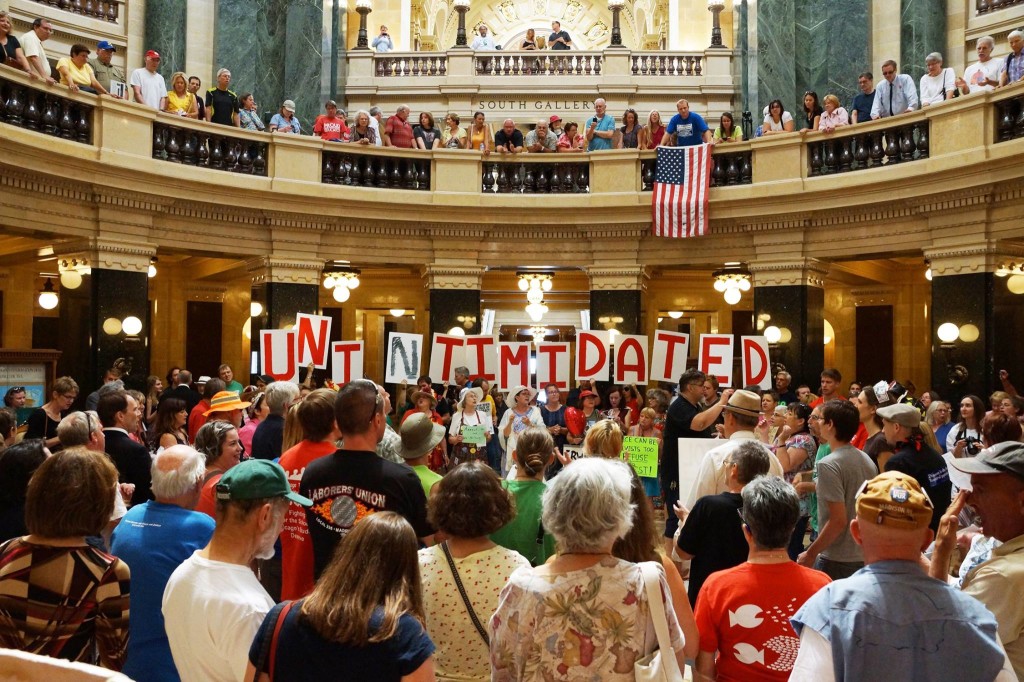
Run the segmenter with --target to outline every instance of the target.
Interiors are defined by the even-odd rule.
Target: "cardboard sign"
[[[332,318],[324,316],[298,313],[296,317],[296,325],[298,349],[298,365],[305,366],[311,363],[318,369],[325,369],[327,365]]]
[[[465,365],[470,371],[470,377],[475,379],[479,377],[493,383],[496,379],[497,369],[497,362],[496,341],[494,337],[483,335],[464,336],[465,344]]]
[[[576,365],[576,380],[587,380],[608,381],[610,374],[610,332],[603,330],[581,331],[577,332]]]
[[[615,359],[614,384],[646,384],[648,380],[648,337],[644,335],[621,335],[616,338],[614,353]]]
[[[769,357],[769,346],[764,336],[741,336],[741,351],[743,378],[742,386],[757,385],[764,390],[770,390],[772,386],[771,365]]]
[[[296,357],[296,330],[260,330],[260,354],[262,367],[260,373],[269,375],[278,381],[298,382],[299,366]]]
[[[498,375],[495,383],[499,388],[506,389],[517,385],[530,386],[530,344],[526,342],[519,342],[515,343],[498,343]]]
[[[332,375],[331,380],[336,384],[344,384],[363,377],[364,351],[364,341],[342,341],[332,343]]]
[[[570,459],[574,461],[585,457],[580,446],[575,446],[565,445],[562,449],[562,454],[570,457]]]
[[[652,437],[626,436],[623,440],[623,451],[622,458],[632,465],[638,476],[643,477],[656,478],[658,471],[659,447],[659,439]]]
[[[419,375],[421,363],[421,355],[423,343],[423,336],[418,334],[390,332],[386,348],[386,358],[385,383],[399,383],[404,380],[413,384]]]
[[[700,350],[698,358],[698,368],[707,375],[711,375],[716,377],[721,387],[731,387],[733,378],[733,347],[734,337],[729,334],[707,334],[700,336]]]
[[[473,444],[481,446],[486,444],[485,426],[481,425],[475,425],[471,426],[463,425],[461,431],[464,443]]]
[[[689,351],[689,334],[659,330],[655,332],[652,351],[650,380],[673,383],[677,383],[680,377],[686,370]]]
[[[570,344],[566,342],[562,343],[552,342],[542,342],[536,344],[537,361],[536,366],[536,387],[540,392],[546,385],[554,383],[561,390],[568,390],[571,381],[569,357],[570,353]]]
[[[443,383],[447,382],[454,383],[454,371],[455,367],[461,366],[464,358],[464,349],[465,341],[464,337],[434,333],[433,338],[428,374],[435,383]]]

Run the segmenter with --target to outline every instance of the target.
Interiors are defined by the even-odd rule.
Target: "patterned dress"
[[[634,681],[634,663],[655,650],[659,646],[651,617],[640,565],[608,556],[590,568],[553,575],[538,575],[543,569],[521,569],[513,573],[501,594],[497,610],[490,621],[492,678],[493,682],[595,680],[606,682]],[[684,644],[684,638],[673,609],[666,579],[662,573],[660,582],[673,650],[680,651]]]
[[[802,448],[807,452],[807,456],[800,466],[791,471],[785,472],[784,477],[788,483],[795,483],[797,475],[802,472],[814,470],[817,445],[813,437],[807,431],[793,435],[785,443],[785,448]],[[800,509],[801,517],[809,516],[811,512],[810,506],[811,502],[811,493],[802,493],[800,497]]]
[[[89,546],[62,547],[31,544],[19,537],[0,545],[0,646],[67,660],[98,664],[109,669],[120,670],[124,662],[128,637],[130,576],[128,565],[116,558]],[[96,661],[93,652],[98,649],[99,657]]]

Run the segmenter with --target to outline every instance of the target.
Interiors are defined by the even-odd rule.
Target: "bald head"
[[[158,502],[180,506],[187,508],[193,508],[198,499],[205,470],[205,458],[198,451],[186,445],[176,445],[162,451],[153,461],[151,468],[153,494]]]

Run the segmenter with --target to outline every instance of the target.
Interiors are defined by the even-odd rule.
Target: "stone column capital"
[[[753,276],[753,286],[809,286],[823,288],[825,279],[829,271],[829,266],[827,262],[812,258],[798,258],[798,259],[752,262],[747,266]]]
[[[650,275],[645,266],[617,266],[599,265],[585,267],[584,269],[590,280],[590,291],[645,291]]]
[[[133,243],[107,237],[86,237],[86,238],[71,240],[54,245],[52,255],[57,256],[62,269],[64,260],[76,260],[79,264],[94,268],[130,272],[147,272],[152,258],[157,254],[157,245],[143,242]]]
[[[1001,244],[996,240],[979,240],[979,241],[947,246],[941,246],[924,249],[924,257],[929,260],[933,277],[968,274],[991,273],[1004,269],[1012,269],[1024,266],[1024,248],[1015,245]]]
[[[480,290],[482,286],[482,277],[486,270],[485,266],[475,265],[435,264],[429,264],[423,267],[422,273],[425,289],[471,290]]]
[[[246,262],[246,268],[250,276],[253,285],[273,283],[302,284],[319,286],[324,265],[323,260],[299,259],[269,255],[251,259]]]

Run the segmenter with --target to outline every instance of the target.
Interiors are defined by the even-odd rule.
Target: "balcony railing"
[[[31,0],[41,5],[46,5],[77,14],[117,24],[120,13],[120,6],[124,0]]]
[[[925,120],[903,125],[893,125],[884,129],[861,133],[857,133],[857,125],[842,129],[827,139],[808,141],[808,164],[810,175],[815,176],[848,172],[928,158],[929,154],[929,121]],[[883,120],[899,122],[901,117]]]
[[[603,54],[598,52],[577,52],[561,51],[539,52],[534,51],[518,52],[496,52],[476,53],[475,60],[476,75],[507,76],[544,75],[573,76],[597,76],[601,74]]]
[[[438,76],[445,76],[447,72],[447,57],[443,54],[417,53],[389,53],[374,56],[374,72],[377,77]]]
[[[482,162],[482,192],[487,193],[500,193],[542,194],[549,193],[578,194],[590,192],[589,180],[590,164],[588,160],[560,162],[544,161],[491,161]]]
[[[229,129],[222,126],[212,126],[207,130],[197,130],[159,121],[153,124],[152,157],[159,160],[248,175],[267,176],[267,142],[259,142],[219,133]]]
[[[996,103],[997,113],[997,142],[1024,137],[1024,96],[1018,96],[1013,98],[1001,100]]]
[[[981,14],[1024,3],[1024,0],[976,0],[976,9],[978,14]]]
[[[721,187],[731,185],[750,185],[753,181],[752,154],[750,150],[732,152],[716,149],[713,153],[712,160],[713,164],[710,182],[710,187]],[[656,152],[649,152],[654,156],[645,157],[648,152],[643,152],[641,159],[641,192],[653,191],[655,181],[657,174],[657,163]]]
[[[431,158],[424,158],[424,152],[412,152],[407,156],[379,156],[363,151],[326,151],[322,152],[322,165],[321,182],[325,184],[336,184],[372,188],[385,188],[427,191],[431,190]]]
[[[704,54],[696,53],[676,53],[654,52],[652,53],[641,53],[631,55],[631,71],[632,75],[673,77],[688,76],[701,76],[703,71],[702,61]]]
[[[68,92],[63,89],[53,89],[45,92],[14,80],[5,78],[7,74],[0,70],[0,120],[11,125],[86,144],[92,144],[93,132],[93,106],[63,95]]]

